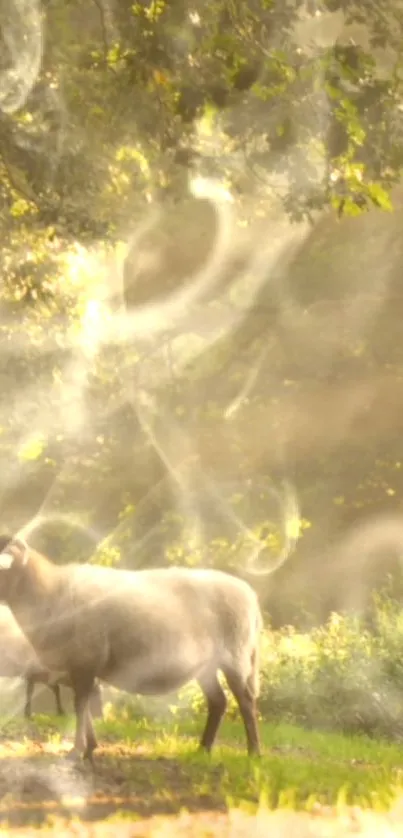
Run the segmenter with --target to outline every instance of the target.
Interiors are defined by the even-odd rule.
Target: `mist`
[[[134,569],[178,564],[219,568],[245,577],[257,591],[266,617],[275,630],[291,625],[304,632],[323,624],[333,612],[366,616],[373,592],[401,571],[403,466],[401,457],[402,369],[401,225],[403,218],[400,146],[402,107],[399,55],[401,24],[396,3],[363,14],[330,4],[253,5],[250,10],[207,9],[203,2],[178,8],[100,0],[86,9],[75,1],[58,10],[53,3],[0,2],[0,220],[2,235],[0,313],[1,352],[0,499],[3,528],[19,534],[61,564],[76,560]],[[73,793],[83,800],[92,794],[89,778],[52,766],[44,779],[63,800]],[[21,713],[17,683],[2,686],[8,722]],[[110,691],[111,713],[119,698]],[[387,686],[391,704],[397,693]]]

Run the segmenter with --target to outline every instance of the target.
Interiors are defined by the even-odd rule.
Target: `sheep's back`
[[[239,642],[256,629],[259,609],[255,593],[247,583],[230,575],[217,571],[176,568],[130,571],[84,565],[77,567],[69,585],[76,613],[82,613],[84,621],[88,616],[87,629],[91,623],[95,641],[117,644],[121,652],[126,646],[129,651],[135,648],[146,653],[147,649],[158,643],[160,649],[171,647],[187,638],[190,646],[195,643],[215,645],[224,643]]]

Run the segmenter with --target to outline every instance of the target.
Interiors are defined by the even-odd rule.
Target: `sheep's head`
[[[18,578],[23,567],[26,563],[28,558],[28,546],[24,540],[20,538],[7,535],[0,535],[0,600],[7,601],[8,595],[14,586]]]

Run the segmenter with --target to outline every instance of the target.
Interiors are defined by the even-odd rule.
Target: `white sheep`
[[[260,749],[256,715],[256,700],[259,690],[258,648],[262,619],[256,594],[248,583],[224,572],[207,569],[172,568],[131,571],[85,564],[56,565],[30,547],[21,539],[4,536],[0,542],[0,600],[7,603],[43,665],[50,670],[67,673],[74,690],[76,717],[75,745],[71,754],[80,754],[91,759],[97,745],[89,705],[89,697],[96,678],[129,692],[145,695],[159,695],[174,691],[193,679],[197,680],[207,700],[208,716],[199,746],[210,751],[227,704],[225,694],[218,680],[218,671],[222,672],[238,704],[245,728],[248,752],[258,754]]]
[[[28,720],[32,714],[32,703],[35,687],[38,683],[47,685],[54,695],[56,704],[56,710],[59,715],[65,715],[61,700],[60,686],[71,686],[69,678],[64,675],[52,675],[40,662],[34,650],[21,629],[11,611],[6,605],[0,605],[0,632],[1,642],[0,665],[0,678],[20,678],[25,680],[26,686],[26,693],[24,709],[24,715]],[[91,699],[92,713],[97,716],[102,716],[102,704],[99,685],[95,684]]]

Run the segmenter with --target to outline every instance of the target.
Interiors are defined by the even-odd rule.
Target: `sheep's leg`
[[[257,724],[257,717],[256,698],[253,687],[253,677],[245,679],[239,672],[225,668],[224,672],[228,685],[236,700],[242,717],[246,733],[248,753],[250,755],[254,754],[259,755],[260,751],[259,736]]]
[[[92,720],[91,712],[89,706],[87,706],[87,726],[86,730],[87,738],[87,743],[86,748],[84,754],[84,758],[88,758],[91,763],[93,763],[93,751],[97,748],[98,744],[95,733]]]
[[[86,722],[86,711],[88,698],[86,694],[75,693],[74,705],[76,717],[76,729],[73,753],[83,755],[85,752],[87,744],[87,738],[86,733],[87,729]]]
[[[199,678],[198,682],[206,698],[208,711],[207,720],[200,742],[200,747],[208,752],[211,750],[221,721],[226,709],[227,702],[225,694],[217,678],[217,672],[207,677]]]
[[[57,714],[60,716],[64,716],[65,715],[63,707],[61,701],[61,693],[60,686],[57,682],[56,684],[49,685],[53,693],[55,698]]]
[[[90,704],[91,716],[94,717],[103,718],[103,706],[101,689],[98,683],[95,683],[91,694]]]
[[[89,701],[94,683],[93,677],[80,673],[71,676],[71,681],[74,694],[74,704],[76,716],[76,730],[74,747],[70,754],[72,758],[77,755],[81,755],[92,760],[92,753],[96,746],[96,740],[92,725],[91,717],[89,709]]]
[[[26,680],[26,697],[24,711],[24,715],[26,719],[30,719],[32,714],[32,701],[34,690],[35,683],[35,679],[29,676]]]

